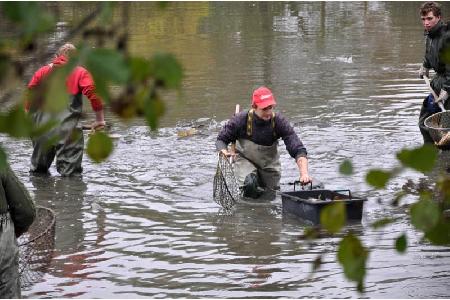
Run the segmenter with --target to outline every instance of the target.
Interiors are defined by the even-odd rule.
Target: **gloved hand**
[[[424,75],[427,77],[429,77],[429,70],[431,69],[426,68],[423,66],[422,65],[419,71],[419,78],[423,79]]]
[[[437,102],[441,101],[443,104],[447,100],[449,95],[448,95],[447,91],[446,91],[443,89],[442,88],[438,97],[438,99],[436,99],[436,103]]]

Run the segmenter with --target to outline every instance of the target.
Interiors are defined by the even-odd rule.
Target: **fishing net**
[[[444,112],[439,112],[425,119],[424,124],[433,140],[437,146],[444,148],[448,148],[450,145],[450,111],[442,111]]]
[[[231,209],[239,199],[239,194],[240,194],[238,185],[233,169],[232,165],[225,155],[221,151],[218,156],[218,160],[216,172],[214,177],[213,186],[213,195],[214,201],[220,205],[226,210]]]
[[[36,209],[36,216],[35,220],[30,227],[28,231],[18,238],[19,250],[19,270],[21,285],[22,289],[28,287],[40,280],[46,271],[53,255],[55,240],[55,216],[53,211],[47,208],[38,206]]]

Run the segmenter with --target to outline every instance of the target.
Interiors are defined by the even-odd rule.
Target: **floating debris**
[[[180,138],[186,137],[193,136],[191,135],[195,135],[199,132],[198,131],[196,128],[189,128],[191,129],[183,130],[178,130],[177,133],[178,137],[182,137]]]

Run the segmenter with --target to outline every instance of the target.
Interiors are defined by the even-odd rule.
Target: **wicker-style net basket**
[[[240,192],[236,178],[234,172],[233,167],[229,160],[224,154],[220,152],[218,157],[218,161],[216,171],[213,182],[213,198],[216,203],[222,206],[225,210],[229,210],[233,208],[240,196]]]
[[[19,252],[19,270],[21,285],[22,288],[29,287],[41,279],[46,271],[53,256],[55,241],[55,214],[51,209],[38,206],[36,209],[36,217],[34,221],[27,232],[18,238]]]
[[[444,112],[439,112],[425,119],[424,124],[433,140],[438,147],[446,149],[450,149],[450,111],[442,111]]]

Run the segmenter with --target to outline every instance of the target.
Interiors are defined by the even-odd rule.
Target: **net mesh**
[[[239,194],[240,194],[238,185],[233,169],[232,165],[227,158],[223,153],[219,153],[217,167],[213,183],[213,195],[214,201],[220,205],[226,210],[230,210],[235,204],[239,198]]]
[[[19,270],[21,285],[22,289],[28,287],[40,280],[46,271],[52,258],[55,242],[55,216],[52,210],[47,208],[38,206],[36,209],[36,216],[35,220],[30,227],[28,231],[18,238],[19,250]]]
[[[425,119],[424,125],[428,130],[429,133],[436,145],[444,147],[450,146],[450,111],[446,111],[442,112],[439,112]]]

